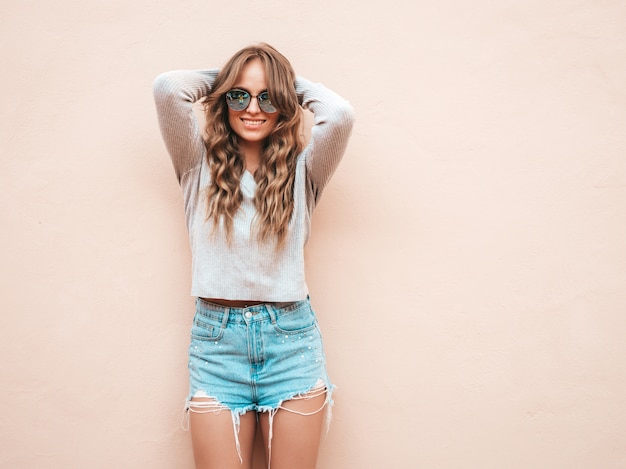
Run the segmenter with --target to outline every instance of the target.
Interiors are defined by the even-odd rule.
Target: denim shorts
[[[189,356],[190,389],[188,401],[195,396],[211,397],[238,416],[248,411],[265,412],[277,411],[283,402],[303,394],[317,386],[324,385],[327,395],[327,403],[332,404],[330,397],[333,387],[328,378],[321,335],[316,317],[308,298],[299,302],[262,304],[241,308],[232,308],[212,303],[198,297],[191,333]]]

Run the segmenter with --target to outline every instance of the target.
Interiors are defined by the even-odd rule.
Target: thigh
[[[326,418],[327,407],[326,391],[321,393],[313,391],[313,392],[283,403],[273,416],[266,412],[259,414],[259,421],[265,445],[266,459],[271,459],[271,469],[315,469],[322,431]]]
[[[254,439],[256,430],[256,413],[248,412],[239,417],[239,430],[237,434],[231,411],[210,398],[195,398],[190,401],[190,426],[196,469],[251,469]],[[236,441],[239,442],[240,459]]]

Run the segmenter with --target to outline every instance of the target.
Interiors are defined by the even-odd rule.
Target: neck
[[[244,142],[240,144],[240,149],[242,152],[245,162],[245,166],[248,171],[253,174],[256,170],[260,164],[263,146],[263,142]]]

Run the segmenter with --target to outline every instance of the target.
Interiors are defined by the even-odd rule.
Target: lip
[[[257,129],[261,127],[266,121],[267,120],[261,119],[247,119],[241,118],[240,120],[246,129]]]

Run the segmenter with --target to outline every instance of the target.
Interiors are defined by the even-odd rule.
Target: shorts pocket
[[[191,333],[193,339],[204,341],[217,341],[221,339],[225,329],[220,320],[206,316],[197,314],[194,318]]]
[[[301,334],[316,329],[317,325],[316,317],[309,303],[306,303],[296,309],[291,311],[278,311],[276,318],[273,324],[274,328],[281,334]]]

